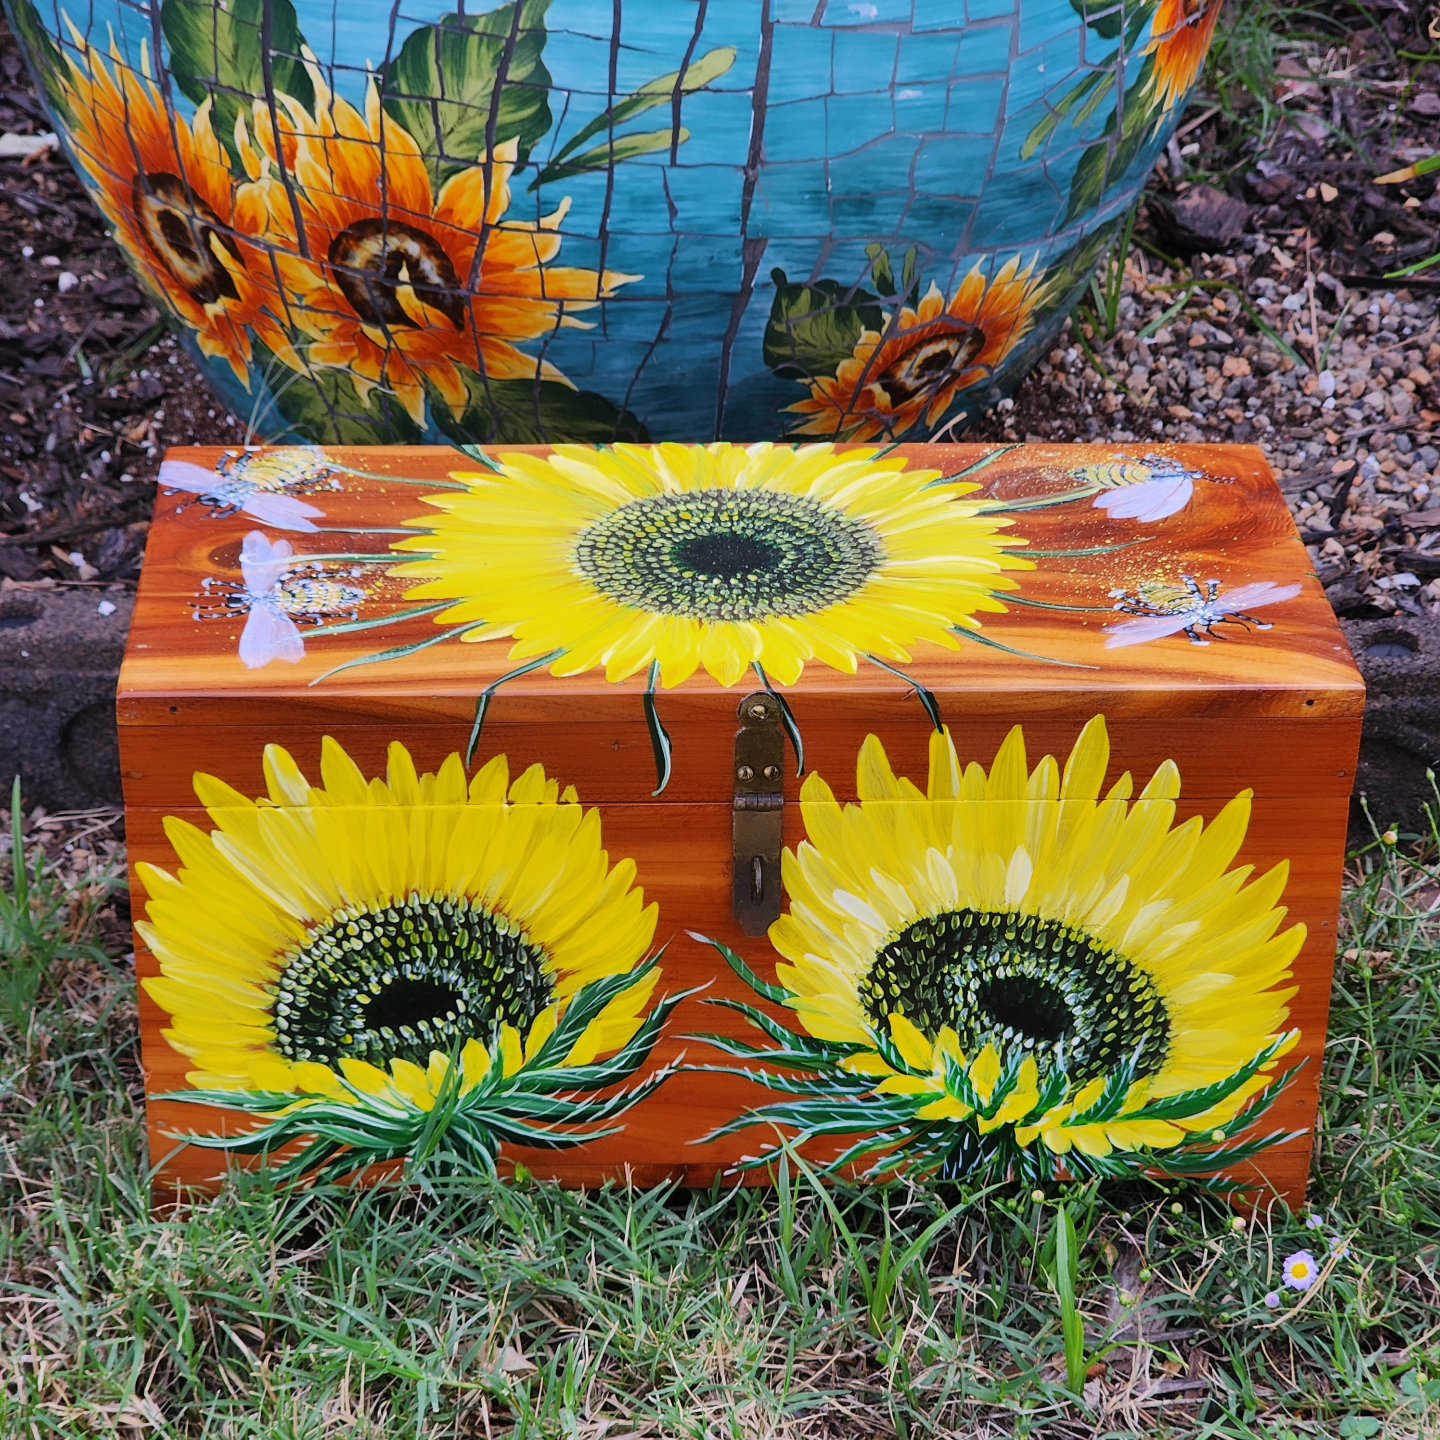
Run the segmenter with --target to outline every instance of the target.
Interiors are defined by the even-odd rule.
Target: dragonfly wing
[[[269,605],[261,604],[251,607],[239,643],[239,657],[247,668],[261,668],[275,659],[295,664],[304,658],[304,642],[298,628],[290,618]]]
[[[212,492],[223,483],[216,472],[186,461],[164,460],[159,468],[158,481],[161,486],[203,495]]]
[[[1301,594],[1302,586],[1298,583],[1278,585],[1273,582],[1258,582],[1240,586],[1222,593],[1218,603],[1223,606],[1227,614],[1246,611],[1262,606],[1285,602]]]
[[[279,528],[313,533],[318,527],[313,523],[314,518],[323,518],[324,512],[319,508],[302,501],[292,496],[267,492],[255,492],[245,498],[242,509],[256,519]]]
[[[240,565],[246,588],[254,596],[266,595],[273,590],[288,568],[293,555],[293,547],[284,539],[271,542],[261,531],[251,531],[246,536],[241,548]]]
[[[1105,628],[1107,649],[1131,646],[1164,638],[1181,631],[1196,618],[1191,612],[1174,615],[1135,618]]]

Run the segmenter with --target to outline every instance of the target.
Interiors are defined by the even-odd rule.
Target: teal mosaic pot
[[[1172,129],[1214,33],[1220,0],[517,0],[480,10],[314,0],[4,0],[72,158],[138,274],[190,340],[215,389],[263,435],[331,442],[606,440],[616,438],[917,438],[953,431],[1012,386],[1052,337]]]

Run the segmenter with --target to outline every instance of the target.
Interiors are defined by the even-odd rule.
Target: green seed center
[[[1170,1047],[1170,1021],[1164,1002],[1149,975],[1125,957],[1102,946],[1080,931],[1040,916],[962,909],[916,920],[878,952],[859,988],[861,1003],[873,1026],[888,1033],[888,1015],[900,1012],[931,1039],[946,1025],[954,1029],[969,1058],[991,1042],[1005,1060],[1020,1052],[1034,1055],[1043,1072],[1058,1066],[1076,1083],[1084,1083],[1135,1059],[1137,1078],[1155,1074],[1163,1066]]]
[[[432,1051],[448,1053],[472,1037],[488,1044],[500,1025],[507,1023],[524,1033],[551,1001],[553,986],[543,950],[509,919],[461,899],[412,897],[378,910],[353,909],[336,914],[289,957],[275,987],[271,1014],[279,1052],[292,1060],[333,1064],[348,1056],[382,1067],[398,1057],[423,1065]]]
[[[644,611],[705,621],[752,621],[815,614],[856,594],[883,563],[886,554],[878,536],[865,522],[811,498],[762,490],[714,490],[646,497],[620,507],[583,531],[576,542],[573,561],[579,574],[612,600]]]

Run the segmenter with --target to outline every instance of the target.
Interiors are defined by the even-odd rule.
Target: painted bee
[[[292,447],[272,450],[227,450],[213,471],[182,460],[165,460],[160,467],[159,482],[173,492],[191,493],[218,515],[242,513],[279,528],[303,531],[315,531],[314,519],[323,517],[322,510],[297,498],[302,495],[341,490],[339,475],[343,467],[335,466],[318,448]]]
[[[1260,606],[1283,602],[1300,594],[1300,584],[1280,585],[1268,581],[1241,585],[1221,600],[1221,581],[1212,578],[1202,587],[1193,575],[1182,574],[1179,585],[1161,581],[1142,581],[1133,591],[1111,590],[1117,612],[1137,617],[1107,628],[1107,646],[1114,648],[1160,639],[1182,631],[1194,645],[1207,645],[1217,636],[1216,625],[1235,624],[1260,630],[1273,629],[1273,624],[1255,618],[1249,611]]]
[[[335,578],[335,572],[319,562],[296,562],[288,540],[269,541],[262,532],[252,531],[245,538],[240,555],[241,582],[206,579],[193,616],[198,620],[246,616],[239,644],[239,658],[248,668],[260,668],[274,659],[296,664],[304,657],[304,643],[298,623],[319,624],[328,619],[355,619],[367,593],[363,588]],[[341,573],[354,577],[359,569]]]
[[[1073,479],[1098,491],[1094,504],[1114,517],[1150,522],[1165,518],[1184,508],[1191,501],[1195,481],[1203,477],[1173,459],[1153,453],[1136,460],[1120,454],[1115,459],[1078,467],[1070,472]]]

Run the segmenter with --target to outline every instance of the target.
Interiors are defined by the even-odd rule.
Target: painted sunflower
[[[897,439],[920,427],[932,430],[950,410],[960,392],[989,379],[1031,329],[1035,311],[1047,292],[1043,279],[1036,279],[1034,262],[1022,270],[1017,256],[988,281],[977,265],[948,302],[933,283],[914,309],[906,304],[883,333],[864,329],[852,355],[841,362],[835,375],[812,378],[809,397],[786,408],[804,418],[791,432],[846,440]]]
[[[660,1082],[660,1075],[602,1101],[588,1093],[630,1078],[646,1060],[672,1001],[645,1013],[659,970],[643,960],[656,926],[656,906],[646,906],[630,860],[611,866],[601,843],[600,819],[535,765],[511,783],[504,756],[491,760],[468,783],[458,754],[433,773],[419,774],[403,745],[391,744],[385,779],[368,780],[337,742],[325,738],[319,787],[309,782],[286,751],[272,744],[264,753],[268,794],[254,802],[211,775],[196,775],[195,790],[216,828],[208,832],[171,816],[165,830],[182,866],[176,875],[143,862],[136,869],[150,899],[138,928],[162,970],[144,986],[172,1021],[164,1037],[196,1067],[186,1077],[196,1089],[171,1097],[240,1110],[271,1122],[249,1136],[192,1138],[197,1143],[253,1153],[308,1137],[290,1172],[353,1170],[366,1161],[410,1157],[445,1134],[455,1155],[490,1165],[504,1142],[553,1147],[580,1144]]]
[[[270,255],[254,241],[265,234],[269,218],[263,192],[248,184],[236,185],[224,152],[212,128],[210,102],[201,103],[191,122],[168,108],[152,80],[144,54],[139,72],[131,69],[113,44],[109,53],[114,69],[71,28],[76,55],[66,55],[65,91],[74,120],[68,136],[78,165],[92,184],[95,199],[148,288],[192,329],[203,354],[226,362],[248,390],[253,333],[284,363],[298,369],[299,360],[276,315],[284,312]]]
[[[1209,1172],[1243,1159],[1280,1137],[1237,1143],[1229,1137],[1256,1120],[1277,1061],[1297,1037],[1286,1029],[1289,968],[1304,942],[1303,926],[1282,930],[1285,864],[1258,877],[1233,863],[1249,825],[1250,793],[1237,796],[1207,825],[1198,817],[1174,824],[1180,779],[1173,762],[1164,762],[1136,799],[1128,773],[1104,791],[1110,744],[1099,716],[1083,730],[1063,770],[1049,755],[1030,770],[1020,726],[1011,731],[990,769],[960,763],[948,733],[933,735],[926,789],[894,775],[879,740],[868,738],[858,759],[858,804],[841,806],[822,778],[806,780],[801,802],[808,839],[783,858],[789,911],[771,926],[770,939],[783,958],[772,986],[729,957],[759,993],[794,1010],[804,1033],[791,1036],[757,1011],[746,1012],[781,1044],[770,1050],[709,1037],[732,1054],[797,1071],[761,1079],[797,1099],[764,1108],[726,1129],[773,1121],[797,1128],[801,1138],[867,1131],[836,1164],[880,1156],[883,1168],[911,1161],[953,1174],[984,1172],[1047,1178],[1061,1160],[1071,1175],[1119,1174],[1152,1164],[1175,1173]]]
[[[1017,587],[1002,571],[1034,568],[1000,544],[1009,521],[984,514],[983,502],[956,498],[979,488],[971,483],[935,487],[938,471],[907,469],[906,459],[869,449],[838,453],[830,446],[716,445],[557,446],[549,455],[501,454],[486,472],[456,475],[468,492],[424,497],[440,515],[406,522],[423,532],[394,546],[423,556],[393,572],[422,579],[406,599],[455,601],[435,621],[464,629],[465,641],[513,638],[511,659],[542,657],[558,677],[602,668],[613,683],[651,666],[652,684],[676,687],[702,667],[723,686],[734,686],[753,665],[781,684],[793,684],[811,660],[854,674],[859,658],[906,661],[917,644],[959,648],[958,631],[978,628],[977,614],[1005,610],[997,594]]]
[[[1199,77],[1211,44],[1224,0],[1159,0],[1152,26],[1153,38],[1143,53],[1154,58],[1153,91],[1162,116],[1183,101]]]
[[[298,322],[313,337],[306,353],[312,365],[349,370],[363,398],[377,385],[391,390],[417,424],[423,424],[427,383],[458,416],[470,400],[463,371],[477,372],[492,381],[540,378],[569,383],[553,365],[522,352],[521,343],[582,323],[575,316],[635,277],[556,265],[568,201],[534,223],[505,220],[518,145],[511,139],[435,188],[417,141],[383,110],[375,83],[367,91],[364,113],[331,93],[318,66],[308,66],[317,97],[314,117],[290,100],[280,120],[280,138],[257,117],[256,136],[272,167],[278,167],[277,150],[293,154],[294,202],[309,258],[301,254],[294,235],[278,259]],[[288,223],[290,206],[276,207],[276,224]]]

